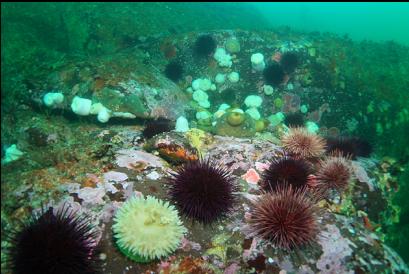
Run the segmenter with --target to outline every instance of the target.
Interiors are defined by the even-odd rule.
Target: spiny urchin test
[[[133,197],[127,200],[117,212],[114,218],[113,231],[117,246],[122,253],[132,260],[139,262],[148,262],[168,255],[175,251],[179,245],[183,235],[187,232],[181,221],[175,208],[167,202],[158,199],[152,196],[147,196],[146,199],[142,197]]]
[[[7,261],[13,273],[51,274],[59,273],[64,274],[73,274],[82,273],[87,274],[100,273],[100,264],[99,255],[96,248],[96,232],[93,227],[85,217],[76,216],[72,210],[65,206],[56,212],[51,208],[39,215],[33,215],[30,220],[26,222],[20,230],[12,232],[8,237],[10,247],[7,251]]]
[[[181,213],[187,217],[205,224],[211,223],[226,215],[232,209],[235,198],[234,192],[238,189],[231,174],[228,170],[209,160],[202,160],[190,161],[184,164],[169,181],[169,193],[172,200],[176,205]]]
[[[255,202],[248,222],[253,231],[254,235],[269,241],[279,248],[288,250],[311,244],[315,241],[319,230],[317,220],[317,208],[315,205],[314,199],[310,199],[306,188],[295,190],[290,186],[284,186],[278,188],[276,192],[272,193],[266,193],[260,196]]]

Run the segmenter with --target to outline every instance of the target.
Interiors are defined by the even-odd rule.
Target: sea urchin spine
[[[308,163],[301,159],[296,159],[285,156],[281,158],[275,159],[270,164],[269,168],[265,169],[262,175],[262,179],[260,183],[261,187],[264,191],[275,191],[279,185],[290,184],[293,188],[297,188],[306,187],[308,182],[308,176],[312,173],[310,167]]]
[[[35,215],[27,222],[23,224],[22,229],[9,235],[10,245],[8,252],[8,262],[13,273],[53,274],[57,273],[68,274],[85,273],[83,274],[100,273],[100,264],[99,255],[96,250],[96,232],[85,217],[76,216],[72,210],[65,206],[54,213],[52,208],[50,208],[39,216]]]
[[[264,81],[265,79],[266,84],[276,87],[283,83],[286,75],[282,67],[277,63],[273,63],[265,68],[263,71]]]
[[[330,156],[332,157],[328,157],[320,162],[320,167],[315,177],[318,186],[327,189],[334,189],[340,192],[347,188],[352,175],[351,167],[347,159],[343,157],[334,157]]]
[[[217,44],[217,43],[214,38],[210,35],[202,35],[198,37],[195,43],[194,50],[197,55],[202,57],[206,57],[213,53],[215,51]]]
[[[290,128],[288,133],[282,137],[282,144],[284,149],[292,155],[297,157],[308,158],[312,158],[321,156],[325,151],[325,141],[323,138],[316,134],[308,132],[306,128],[300,127]]]
[[[349,157],[352,159],[356,159],[356,157],[369,157],[372,151],[372,147],[370,143],[362,139],[355,137],[339,137],[335,138],[327,138],[327,147],[326,149],[328,154],[335,153],[341,156],[345,157]]]
[[[310,199],[306,188],[295,190],[290,186],[284,186],[279,188],[275,193],[266,193],[260,196],[254,203],[254,207],[250,214],[251,215],[248,221],[253,231],[254,236],[257,236],[269,241],[277,247],[282,249],[289,250],[301,247],[302,246],[312,244],[316,239],[319,229],[316,218],[318,209],[315,205],[315,200]]]
[[[142,133],[144,137],[148,139],[151,138],[156,135],[164,132],[168,132],[174,129],[174,124],[171,120],[164,118],[160,117],[160,118],[153,120],[148,121],[146,124],[145,128]]]
[[[235,196],[234,192],[237,190],[237,186],[234,182],[233,178],[228,170],[220,166],[209,160],[202,160],[190,161],[184,164],[173,177],[169,180],[169,192],[171,199],[176,205],[181,213],[187,217],[205,224],[211,223],[226,215],[231,210],[235,200]]]

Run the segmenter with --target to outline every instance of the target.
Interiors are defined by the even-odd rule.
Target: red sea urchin
[[[311,169],[308,163],[301,159],[295,159],[288,157],[284,157],[282,158],[274,159],[271,163],[268,169],[265,169],[262,175],[262,179],[260,185],[264,191],[276,191],[277,187],[287,183],[292,185],[293,188],[298,188],[305,187],[308,181],[308,177],[311,173]]]
[[[312,244],[315,240],[319,230],[316,218],[318,209],[315,205],[315,202],[308,197],[306,188],[295,190],[290,186],[288,187],[279,187],[275,193],[266,193],[260,196],[255,202],[248,221],[254,235],[269,241],[277,247],[282,249],[291,250],[306,245]]]
[[[321,156],[325,151],[325,141],[323,138],[316,134],[308,132],[306,128],[300,127],[290,128],[289,133],[282,137],[282,144],[284,149],[289,153],[297,157],[306,158],[312,158]]]
[[[352,175],[351,167],[346,158],[340,157],[328,157],[321,161],[319,169],[315,177],[317,184],[321,187],[325,189],[335,189],[340,192],[347,188]]]
[[[211,223],[225,216],[232,208],[235,198],[234,192],[238,190],[233,178],[228,170],[209,160],[200,159],[196,161],[190,161],[184,164],[170,180],[169,183],[170,188],[169,192],[171,199],[176,205],[180,212],[187,217],[205,224]]]
[[[21,230],[15,231],[8,235],[10,247],[7,251],[8,259],[6,260],[14,274],[24,274],[28,273],[35,274],[73,274],[82,273],[87,274],[100,273],[99,255],[96,250],[96,233],[85,217],[76,216],[67,206],[54,213],[52,207],[39,216],[34,215],[28,222],[24,224]]]

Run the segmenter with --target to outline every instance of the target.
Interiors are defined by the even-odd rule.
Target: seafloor
[[[68,202],[81,213],[88,214],[100,231],[99,244],[104,254],[104,273],[408,273],[408,268],[398,254],[385,244],[385,230],[399,220],[399,207],[392,201],[399,188],[396,176],[402,169],[400,162],[392,157],[373,156],[352,161],[355,178],[349,189],[340,198],[318,203],[323,212],[319,220],[322,229],[316,245],[290,253],[282,252],[248,235],[244,214],[249,210],[250,201],[257,192],[258,185],[244,176],[250,168],[261,174],[262,167],[275,155],[283,153],[279,141],[284,127],[270,125],[260,130],[251,139],[217,135],[228,132],[215,130],[211,122],[197,120],[194,113],[205,110],[197,104],[187,90],[194,79],[207,77],[213,81],[217,73],[239,72],[240,79],[236,84],[229,81],[217,86],[217,91],[209,91],[210,111],[214,113],[222,102],[240,106],[249,94],[259,95],[264,99],[260,114],[265,119],[279,110],[285,113],[304,105],[308,106],[307,118],[320,126],[320,135],[366,135],[371,142],[388,129],[396,129],[395,134],[409,120],[407,111],[387,100],[374,99],[365,95],[365,85],[373,87],[370,81],[389,81],[379,93],[393,88],[393,82],[386,74],[383,79],[372,79],[365,62],[374,56],[386,52],[379,45],[368,42],[357,44],[348,39],[325,34],[301,34],[286,30],[261,32],[238,30],[209,31],[221,47],[233,36],[240,42],[240,50],[233,54],[232,68],[221,68],[213,58],[197,59],[192,54],[193,44],[200,33],[192,32],[163,37],[159,35],[141,37],[115,53],[96,56],[65,57],[36,71],[37,77],[27,80],[20,88],[26,93],[17,109],[2,118],[2,136],[25,153],[18,160],[2,165],[1,182],[1,216],[2,234],[45,203],[56,205]],[[113,212],[129,197],[135,194],[153,195],[164,200],[168,199],[165,183],[170,174],[193,151],[199,151],[203,156],[218,160],[230,169],[241,188],[239,198],[232,215],[218,223],[206,226],[182,219],[188,231],[179,249],[168,258],[147,264],[137,264],[126,259],[113,245],[111,228]],[[283,49],[296,51],[302,56],[300,65],[287,83],[268,95],[263,91],[263,76],[251,69],[250,56],[256,52],[264,53],[266,59],[275,58],[275,53]],[[78,117],[70,111],[70,102],[74,96],[86,97],[105,102],[114,110],[136,114],[136,119],[115,118],[104,124],[98,122],[95,116]],[[145,119],[164,117],[174,120],[182,115],[188,118],[191,129],[187,132],[166,132],[147,140],[142,134]],[[163,75],[164,67],[171,60],[177,60],[184,68],[184,78],[175,84]],[[51,91],[64,93],[65,103],[55,109],[46,108],[42,103],[42,95]],[[376,65],[386,64],[400,66],[401,62],[387,59],[401,54],[406,49],[391,43],[388,50],[392,54],[376,58]],[[395,108],[400,119],[390,123],[381,119],[390,108]],[[2,264],[2,273],[7,271]]]

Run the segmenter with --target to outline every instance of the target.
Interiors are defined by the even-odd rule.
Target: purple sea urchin
[[[308,163],[301,159],[295,159],[288,157],[284,157],[282,158],[274,159],[271,163],[268,169],[264,170],[262,175],[262,179],[260,185],[264,191],[276,191],[278,186],[285,184],[290,184],[293,188],[297,188],[306,187],[308,181],[308,177],[311,173],[311,169]]]
[[[315,240],[319,230],[316,218],[317,209],[314,201],[308,197],[306,188],[295,190],[291,187],[284,186],[278,188],[276,192],[272,193],[266,193],[260,196],[255,202],[248,222],[253,231],[254,235],[269,241],[279,248],[289,250],[313,243]]]
[[[281,55],[280,64],[285,72],[288,73],[293,73],[298,65],[299,61],[298,55],[294,52],[287,52]]]
[[[182,78],[183,74],[183,67],[181,63],[174,61],[173,61],[166,65],[164,73],[165,73],[166,77],[175,82],[179,81]]]
[[[24,224],[21,230],[13,232],[9,235],[10,247],[8,251],[8,262],[13,273],[53,274],[57,273],[70,274],[85,273],[83,274],[100,273],[99,255],[96,250],[96,233],[85,217],[76,216],[67,206],[62,209],[54,213],[52,207],[39,216],[33,216],[28,222]]]
[[[359,138],[356,137],[355,139],[355,143],[356,151],[357,156],[362,157],[369,157],[373,150],[372,144],[366,140]]]
[[[209,160],[202,160],[190,161],[184,164],[170,180],[169,185],[170,188],[169,193],[172,200],[176,205],[181,213],[187,217],[205,224],[211,223],[226,215],[232,208],[236,196],[232,193],[237,190],[237,186],[234,182],[233,178],[228,170]]]
[[[350,157],[355,160],[357,156],[363,157],[369,157],[372,151],[372,147],[370,143],[365,140],[355,137],[340,137],[336,138],[327,138],[327,153],[337,153],[341,156],[346,157]]]
[[[288,113],[285,117],[284,123],[289,127],[301,127],[305,125],[305,120],[304,115],[298,112],[299,113]]]
[[[351,157],[352,159],[356,159],[355,146],[351,138],[339,137],[337,138],[326,138],[327,143],[326,152],[329,154],[338,154],[339,156],[346,157]]]
[[[217,44],[214,38],[210,35],[202,35],[198,37],[195,43],[194,50],[194,51],[197,55],[202,57],[206,57],[213,53],[215,51]]]
[[[281,66],[277,63],[273,63],[265,68],[263,72],[264,79],[267,85],[278,86],[283,83],[285,77],[285,73]]]

